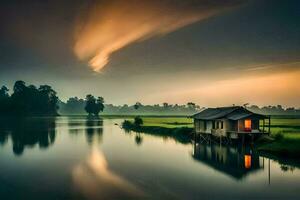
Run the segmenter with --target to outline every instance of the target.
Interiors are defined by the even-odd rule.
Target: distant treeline
[[[205,109],[205,107],[201,107],[192,102],[190,102],[185,105],[172,104],[164,103],[160,105],[159,104],[151,105],[144,105],[138,102],[136,104],[130,105],[125,104],[123,105],[104,104],[103,114],[110,115],[191,115]],[[269,115],[300,115],[300,110],[292,107],[284,108],[280,105],[274,106],[269,106],[259,107],[255,105],[251,105],[246,108],[257,113]],[[59,113],[68,115],[75,114],[85,114],[84,108],[86,104],[86,100],[75,97],[73,97],[65,102],[60,102],[59,105],[60,108]]]
[[[38,87],[32,85],[26,86],[25,81],[16,81],[13,87],[13,91],[11,95],[9,93],[9,89],[5,86],[0,87],[0,116],[6,116],[4,117],[11,116],[56,116],[58,108],[58,98],[55,91],[48,85],[42,85]]]
[[[282,105],[272,106],[271,105],[267,106],[259,107],[257,105],[253,105],[245,107],[253,112],[261,114],[272,115],[300,115],[300,108],[297,108],[299,109],[293,107],[283,108],[283,106]]]
[[[157,104],[153,105],[144,105],[138,102],[133,105],[128,105],[126,104],[122,105],[104,104],[104,109],[102,114],[111,115],[191,115],[201,110],[201,108],[194,103],[190,102],[185,105],[177,105],[179,104],[172,105],[167,103],[163,103],[162,105]],[[60,108],[59,113],[63,115],[81,114],[85,114],[85,110],[86,100],[75,97],[71,97],[65,102],[60,102],[59,105]]]

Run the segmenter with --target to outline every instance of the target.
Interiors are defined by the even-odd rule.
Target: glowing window
[[[250,119],[246,119],[244,122],[245,130],[251,130],[251,125],[252,123]]]
[[[244,158],[244,164],[246,169],[252,168],[251,167],[251,155],[245,155]]]

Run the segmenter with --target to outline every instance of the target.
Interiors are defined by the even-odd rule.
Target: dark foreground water
[[[213,145],[202,145],[182,144],[174,139],[144,134],[132,133],[125,133],[117,124],[121,123],[123,119],[94,119],[62,117],[54,119],[9,120],[0,122],[0,199],[6,200],[13,199],[49,200],[58,199],[300,199],[300,171],[296,163],[285,164],[259,156],[248,148],[223,147],[217,144]]]

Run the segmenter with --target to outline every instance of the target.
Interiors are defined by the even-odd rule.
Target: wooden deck
[[[227,131],[223,133],[219,134],[217,133],[219,132],[214,132],[212,131],[211,133],[203,132],[204,133],[200,132],[195,133],[194,139],[197,144],[197,140],[198,141],[201,143],[205,142],[206,143],[210,143],[214,141],[221,142],[219,143],[229,144],[235,141],[240,141],[241,143],[245,143],[246,140],[250,141],[252,143],[260,136],[269,134],[269,132],[265,132],[261,130],[256,130],[258,131]]]
[[[258,134],[256,135],[261,134],[270,134],[267,132],[265,132],[261,130],[257,131],[227,131],[227,133],[231,133],[242,134]]]

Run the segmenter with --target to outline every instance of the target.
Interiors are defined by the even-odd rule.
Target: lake
[[[183,144],[171,138],[131,132],[126,132],[119,127],[124,119],[88,119],[84,117],[59,117],[55,118],[33,118],[24,120],[8,120],[0,122],[0,198],[5,200],[14,199],[92,199],[225,199],[300,199],[300,176],[299,163],[279,161],[260,156],[249,147],[236,147],[222,146],[218,144]]]

